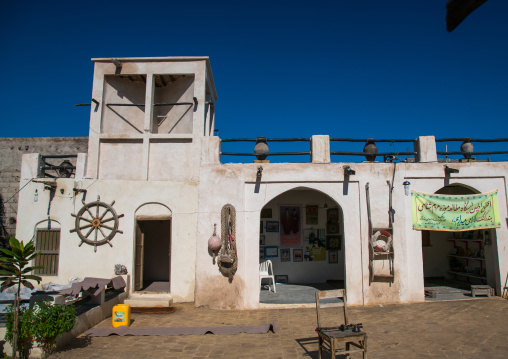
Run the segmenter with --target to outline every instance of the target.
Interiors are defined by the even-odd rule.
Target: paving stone
[[[146,327],[150,326],[171,327],[238,325],[252,325],[263,324],[273,321],[283,327],[276,333],[258,334],[145,337],[121,337],[113,336],[88,340],[82,334],[49,358],[103,358],[112,359],[145,358],[249,358],[318,358],[318,349],[314,309],[265,309],[254,311],[216,311],[205,308],[195,308],[190,304],[175,304],[176,311],[171,314],[145,314],[135,313],[133,327]],[[498,297],[470,300],[422,303],[402,305],[351,307],[348,312],[352,323],[362,322],[368,335],[369,357],[378,359],[409,358],[505,358],[508,351],[506,340],[508,336],[508,327],[505,323],[508,313],[508,302]],[[333,323],[342,324],[342,316],[330,312],[329,318]],[[112,322],[108,318],[97,327],[110,327]],[[352,358],[362,356],[356,353]]]

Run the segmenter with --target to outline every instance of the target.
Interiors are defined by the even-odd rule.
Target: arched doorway
[[[134,288],[136,291],[159,292],[170,292],[171,264],[171,222],[172,214],[168,207],[159,203],[146,203],[138,208],[135,215],[136,221],[135,249],[134,264]]]
[[[268,280],[263,280],[260,295],[260,304],[315,304],[314,292],[318,290],[345,288],[344,222],[342,208],[332,198],[320,191],[302,187],[284,192],[273,199],[262,208],[260,215],[260,235],[259,254],[260,262],[268,260],[272,261],[276,283],[276,292],[272,291]]]
[[[491,284],[492,273],[494,270],[492,266],[493,258],[490,248],[485,242],[485,238],[494,236],[496,231],[488,229],[457,232],[431,231],[422,231],[422,244],[424,283],[426,300],[437,300],[466,299],[471,298],[471,285],[482,285]],[[453,184],[440,188],[435,194],[452,195],[467,195],[481,193],[474,188],[461,184]]]

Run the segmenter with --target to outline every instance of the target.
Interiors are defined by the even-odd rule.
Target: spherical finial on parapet
[[[368,162],[369,161],[375,161],[376,155],[378,151],[378,147],[376,145],[374,141],[375,140],[371,138],[367,140],[363,149],[363,151]]]
[[[474,151],[474,147],[469,138],[465,138],[460,148],[461,151],[464,157],[464,158],[469,159],[471,158],[471,155]]]
[[[256,156],[258,160],[265,160],[267,156],[269,153],[269,149],[267,144],[266,137],[257,137],[256,140],[256,144],[254,149],[254,153]]]

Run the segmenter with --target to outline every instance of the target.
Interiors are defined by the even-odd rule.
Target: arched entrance
[[[342,208],[329,196],[317,190],[301,187],[284,192],[271,200],[262,209],[260,215],[260,233],[259,254],[260,262],[270,260],[273,265],[277,291],[273,293],[270,280],[263,279],[260,295],[260,304],[315,304],[314,292],[318,290],[345,288],[344,222]]]
[[[171,244],[171,222],[172,214],[168,207],[159,203],[146,203],[138,208],[135,215],[136,221],[135,255],[134,262],[134,286],[136,291],[163,292],[170,292]]]
[[[422,244],[424,283],[426,300],[437,300],[466,299],[471,298],[471,285],[484,285],[488,284],[495,287],[493,274],[494,270],[493,266],[494,258],[491,247],[486,242],[485,238],[493,239],[496,230],[484,229],[482,230],[455,232],[433,231],[422,231]],[[461,184],[453,184],[440,188],[435,194],[452,195],[466,195],[479,193],[477,189]]]

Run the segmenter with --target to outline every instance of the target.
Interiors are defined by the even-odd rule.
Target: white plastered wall
[[[51,202],[50,218],[60,223],[61,231],[59,276],[44,276],[42,282],[67,283],[71,277],[92,277],[109,278],[114,277],[114,264],[125,264],[133,282],[134,260],[135,220],[136,210],[145,203],[153,202],[162,204],[172,211],[171,241],[171,292],[175,302],[186,302],[194,300],[195,244],[197,212],[197,183],[150,182],[132,181],[99,181],[89,180],[75,181],[71,179],[58,179],[54,198]],[[87,189],[85,203],[96,201],[99,194],[101,201],[110,204],[115,201],[113,207],[118,215],[125,214],[119,221],[119,228],[124,233],[117,233],[111,241],[112,247],[106,244],[97,247],[97,252],[88,244],[79,245],[81,241],[76,233],[69,233],[70,229],[75,228],[75,219],[70,213],[78,213],[82,206],[83,193],[74,195],[73,188]],[[21,191],[19,200],[20,206],[17,236],[25,242],[33,237],[35,225],[39,222],[48,218],[49,190],[44,190],[44,184],[32,182]],[[149,207],[145,207],[143,214],[144,218],[150,217]],[[38,201],[34,202],[34,190],[38,189]],[[158,218],[159,213],[153,213],[154,218]],[[28,180],[24,179],[21,184],[25,184]],[[38,227],[45,227],[43,222]]]
[[[348,293],[348,301],[352,304],[364,304],[364,302],[393,302],[398,301],[400,278],[408,278],[403,272],[407,270],[403,265],[405,252],[399,240],[396,245],[399,251],[400,262],[395,264],[399,276],[393,285],[385,283],[374,283],[369,287],[368,252],[368,228],[365,193],[365,182],[371,181],[371,196],[374,222],[379,226],[388,226],[388,188],[385,178],[391,178],[393,165],[383,164],[381,170],[370,164],[358,164],[353,166],[359,175],[345,183],[342,164],[263,164],[263,173],[260,181],[256,182],[257,164],[218,164],[202,166],[199,200],[200,218],[198,225],[196,279],[197,277],[196,305],[208,305],[212,307],[224,307],[257,308],[259,303],[259,281],[258,277],[259,257],[259,222],[261,209],[274,198],[285,192],[301,188],[317,191],[320,195],[325,194],[339,205],[343,213],[343,222],[346,286]],[[227,203],[234,205],[237,212],[237,241],[239,262],[237,274],[231,284],[221,275],[208,252],[207,241],[213,232],[213,223],[220,223],[220,209]]]
[[[118,69],[110,59],[95,59],[95,65],[92,98],[98,103],[92,102],[91,110],[87,178],[139,180],[197,181],[199,176],[201,137],[206,134],[205,127],[206,96],[207,88],[213,84],[208,58],[196,58],[130,59],[119,59],[122,63],[122,67]],[[189,75],[193,80],[185,94],[185,103],[196,97],[197,105],[192,107],[184,122],[188,122],[189,118],[193,121],[185,125],[185,133],[159,133],[153,126],[153,108],[149,105],[157,101],[155,95],[154,75],[169,74]],[[106,104],[110,101],[108,93],[112,91],[105,82],[106,76],[124,75],[139,74],[146,76],[145,106],[143,112],[139,112],[138,107],[119,107],[128,116],[130,109],[139,116],[144,115],[142,128],[134,129],[121,120],[103,123]],[[215,101],[216,95],[214,87],[211,91]],[[114,95],[123,99],[122,94],[118,95]],[[122,101],[128,103],[127,99]]]
[[[373,227],[388,226],[389,187],[386,181],[392,181],[394,164],[351,164],[356,173],[348,183],[344,181],[342,164],[265,164],[261,180],[256,182],[257,164],[217,164],[217,156],[209,154],[204,156],[199,183],[85,180],[57,179],[56,195],[51,204],[51,218],[59,222],[62,230],[60,273],[58,277],[46,277],[44,281],[65,282],[73,276],[113,276],[114,263],[125,264],[132,274],[134,245],[134,216],[137,208],[147,202],[158,202],[168,207],[172,214],[172,291],[176,301],[190,301],[195,299],[196,304],[220,308],[257,308],[259,299],[258,271],[259,259],[259,222],[261,209],[274,198],[290,190],[302,188],[329,195],[343,210],[346,286],[351,304],[397,303],[424,301],[421,232],[412,230],[410,196],[405,196],[402,184],[407,178],[414,190],[432,193],[449,184],[460,183],[474,188],[480,192],[488,192],[497,189],[502,228],[496,229],[493,243],[487,251],[489,282],[499,292],[508,270],[506,221],[507,215],[506,186],[505,181],[506,163],[452,164],[461,171],[446,178],[443,164],[435,163],[398,164],[395,173],[393,196],[394,219],[393,230],[395,283],[369,282],[368,229],[365,184],[369,182]],[[104,202],[116,201],[114,207],[117,213],[126,215],[120,221],[120,229],[125,232],[112,239],[113,249],[102,245],[95,254],[92,247],[85,244],[78,248],[80,240],[68,230],[74,228],[74,219],[70,214],[79,210],[83,193],[73,196],[73,188],[87,189],[86,203],[95,200],[98,194]],[[208,251],[207,240],[212,235],[214,222],[220,225],[220,210],[226,204],[232,204],[237,212],[237,239],[239,262],[238,270],[232,283],[220,274]],[[47,218],[49,191],[44,189],[44,184],[31,182],[20,193],[18,231],[20,239],[27,240],[32,238],[35,224]],[[21,187],[29,181],[38,163],[36,156],[27,154],[24,159]],[[214,148],[219,144],[215,137],[201,143]],[[35,188],[39,195],[37,203],[33,201]]]
[[[463,183],[485,193],[498,188],[500,216],[503,220],[503,228],[497,229],[490,256],[499,258],[489,262],[497,268],[490,268],[489,283],[499,291],[500,273],[506,273],[506,213],[505,163],[458,163],[452,165],[460,169],[460,174],[445,179],[444,164],[435,162],[427,163],[361,163],[349,164],[357,173],[345,181],[343,164],[263,164],[262,180],[256,182],[257,164],[219,164],[217,157],[208,155],[202,165],[199,202],[202,220],[198,224],[196,281],[196,300],[199,305],[226,308],[257,308],[259,299],[258,267],[259,263],[259,222],[261,209],[274,198],[283,193],[300,188],[316,190],[330,196],[342,209],[344,217],[344,233],[346,272],[346,288],[348,292],[348,301],[352,304],[403,303],[424,301],[423,266],[421,232],[412,229],[410,196],[405,196],[402,183],[406,180],[411,181],[411,189],[433,193],[447,184]],[[234,281],[230,284],[218,271],[207,250],[206,240],[211,236],[214,223],[220,223],[220,209],[227,203],[233,204],[237,212],[237,238],[239,265]],[[393,221],[394,271],[395,275],[393,283],[377,281],[369,282],[368,226],[367,203],[365,185],[369,183],[373,228],[385,228],[389,226],[389,197],[392,190]],[[213,141],[203,144],[212,150],[219,145]],[[393,192],[391,186],[393,180]]]
[[[495,229],[495,237],[491,246],[485,247],[488,279],[488,284],[496,289],[496,293],[500,293],[502,284],[504,285],[505,276],[508,271],[508,258],[507,254],[508,240],[508,234],[506,226],[508,215],[507,211],[506,172],[507,163],[462,163],[458,164],[447,164],[451,167],[459,169],[459,173],[445,176],[444,168],[445,164],[411,164],[412,171],[408,173],[406,177],[411,183],[411,188],[417,191],[429,193],[434,193],[443,187],[452,184],[462,184],[473,188],[482,193],[498,190],[498,204],[501,221],[501,228]],[[421,237],[421,232],[410,229],[407,232],[407,244],[411,251],[412,255],[408,266],[410,277],[415,279],[409,281],[411,296],[423,300],[423,271]],[[410,212],[410,204],[409,199],[406,205]],[[410,214],[406,220],[411,221]]]

